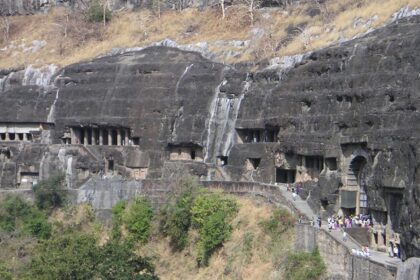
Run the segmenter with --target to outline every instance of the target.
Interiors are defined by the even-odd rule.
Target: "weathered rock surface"
[[[398,269],[397,278],[399,280],[411,279],[416,280],[420,279],[420,258],[410,258],[410,259],[403,263],[402,263]]]
[[[112,55],[69,66],[36,82],[24,83],[28,71],[0,71],[0,125],[27,126],[32,133],[34,123],[41,126],[31,141],[0,141],[0,188],[22,187],[22,178],[44,178],[58,171],[65,172],[68,186],[77,189],[94,176],[118,174],[128,179],[159,178],[175,174],[178,167],[205,178],[273,183],[286,180],[303,182],[303,193],[310,204],[322,214],[340,211],[340,192],[346,187],[363,187],[375,223],[388,227],[400,234],[403,258],[420,255],[420,208],[418,204],[420,193],[420,112],[420,17],[412,17],[371,33],[365,37],[306,55],[283,61],[280,65],[247,73],[246,67],[235,68],[211,61],[197,53],[164,47],[153,47],[134,52]],[[115,145],[98,145],[95,134],[98,128],[130,131],[130,143],[115,139]],[[65,145],[72,127],[84,132],[85,146],[75,142]],[[358,182],[354,185],[350,184],[351,179]]]

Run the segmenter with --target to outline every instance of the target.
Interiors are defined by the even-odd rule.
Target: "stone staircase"
[[[354,166],[351,164],[350,164],[347,171],[346,178],[346,187],[348,187],[350,189],[358,189],[358,180],[357,176],[354,171]]]
[[[359,233],[351,235],[349,234],[346,236],[348,237],[346,241],[343,240],[343,235],[341,230],[336,230],[328,231],[327,221],[322,221],[322,225],[321,230],[322,230],[333,238],[338,242],[347,248],[348,252],[351,253],[353,249],[360,250],[364,244],[366,243],[362,242],[366,240],[366,233]],[[292,193],[286,189],[286,185],[280,185],[278,187],[283,196],[302,214],[308,218],[315,217],[316,215],[314,211],[310,207],[307,202],[299,197],[295,201],[293,198]],[[389,258],[388,254],[382,252],[371,250],[371,255],[369,259],[372,262],[381,264],[387,267],[391,267],[395,270],[401,262],[401,260],[396,258]],[[351,180],[348,182],[355,182],[358,187],[357,180]],[[353,171],[353,176],[356,177],[354,173]]]

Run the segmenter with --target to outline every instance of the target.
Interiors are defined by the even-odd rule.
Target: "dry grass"
[[[258,11],[255,25],[251,27],[245,6],[232,6],[227,9],[226,18],[222,21],[220,11],[212,8],[201,12],[195,9],[187,9],[181,12],[175,11],[164,12],[159,19],[151,11],[121,12],[115,14],[113,19],[105,29],[99,24],[91,24],[84,22],[82,17],[70,14],[66,37],[64,32],[69,11],[62,9],[55,9],[50,14],[16,17],[11,17],[11,35],[9,41],[0,43],[0,49],[8,46],[7,50],[0,51],[0,68],[23,66],[30,64],[39,65],[54,63],[62,66],[92,58],[109,51],[114,48],[125,47],[144,46],[168,38],[182,44],[191,44],[208,41],[209,49],[221,55],[220,61],[232,62],[296,54],[328,46],[341,39],[348,39],[365,32],[370,28],[377,28],[389,22],[392,15],[402,7],[420,8],[420,0],[328,0],[324,5],[308,4],[293,5],[285,9],[263,9]],[[29,46],[35,40],[45,40],[48,44],[37,52],[23,52],[21,45]],[[217,43],[220,41],[251,40],[250,47],[241,49]],[[223,57],[223,51],[240,51],[240,56],[230,57]],[[302,33],[290,35],[286,32],[288,27],[299,27]],[[375,20],[367,25],[354,26],[355,20],[367,21],[375,16]],[[312,17],[308,15],[308,9],[320,8],[321,13]],[[11,49],[11,44],[16,47]]]
[[[162,279],[268,279],[272,278],[274,257],[270,249],[270,237],[263,233],[258,223],[262,220],[269,218],[273,211],[273,206],[267,204],[250,198],[237,198],[240,208],[238,215],[233,222],[234,228],[231,239],[212,256],[208,267],[202,268],[198,268],[195,260],[195,246],[198,236],[196,232],[191,232],[189,240],[193,240],[188,247],[181,252],[171,252],[168,240],[157,239],[150,242],[142,248],[140,253],[148,255],[156,259],[156,273]],[[292,231],[285,233],[285,239],[282,245],[278,247],[278,253],[283,256],[291,248],[292,240]],[[251,247],[246,247],[244,240],[247,235],[252,237]],[[281,273],[277,272],[276,277]],[[251,248],[247,251],[245,248]]]

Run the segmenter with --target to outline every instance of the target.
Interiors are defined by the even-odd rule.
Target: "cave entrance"
[[[276,183],[294,183],[295,181],[296,174],[296,170],[277,168],[276,169]]]
[[[366,215],[370,214],[368,204],[368,200],[366,192],[366,183],[365,178],[363,170],[366,164],[366,159],[361,156],[357,156],[351,161],[347,176],[347,186],[353,189],[358,191],[358,197],[356,207],[356,214],[361,214]]]
[[[226,156],[219,156],[218,158],[217,156],[218,164],[218,165],[223,166],[227,165],[228,163],[228,157]]]

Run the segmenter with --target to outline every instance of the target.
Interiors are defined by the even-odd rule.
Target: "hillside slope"
[[[2,32],[0,39],[0,68],[21,67],[31,64],[36,65],[55,64],[63,66],[100,55],[109,52],[115,48],[146,46],[169,38],[176,42],[207,53],[219,61],[231,63],[245,61],[254,61],[266,58],[302,53],[321,48],[348,39],[384,25],[399,17],[418,12],[420,0],[358,0],[327,0],[321,4],[317,1],[300,4],[295,4],[282,8],[264,8],[256,10],[254,16],[255,22],[251,24],[248,7],[241,5],[234,5],[226,8],[226,16],[224,20],[219,8],[209,8],[203,11],[191,8],[180,11],[166,11],[159,17],[152,10],[124,11],[114,12],[113,18],[105,27],[100,23],[88,23],[81,11],[56,8],[45,14],[3,18],[0,25]]]

